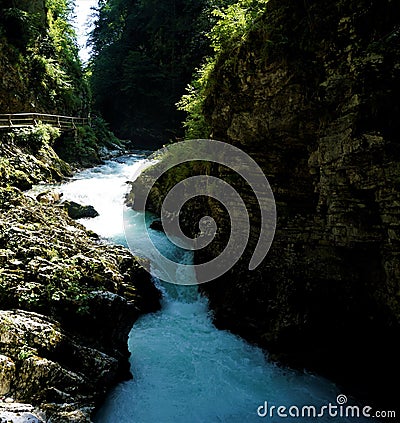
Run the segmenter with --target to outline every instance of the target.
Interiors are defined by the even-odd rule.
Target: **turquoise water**
[[[335,385],[322,378],[281,368],[269,361],[265,353],[260,349],[250,345],[238,337],[226,331],[219,331],[214,327],[206,299],[199,295],[196,287],[165,284],[155,281],[163,292],[162,311],[141,317],[130,332],[129,342],[133,379],[118,386],[110,393],[104,405],[95,417],[95,423],[147,423],[230,422],[235,423],[267,421],[272,422],[285,422],[366,421],[361,418],[329,417],[327,408],[321,417],[280,417],[272,406],[287,406],[286,415],[290,406],[293,415],[305,405],[315,406],[318,414],[322,405],[338,406],[336,399],[339,392]],[[123,220],[124,214],[136,254],[146,257],[146,252],[140,248],[144,235],[143,214],[124,209],[123,198],[129,187],[125,182],[136,177],[145,161],[144,155],[138,154],[124,157],[78,174],[75,180],[60,187],[66,198],[94,206],[100,214],[98,218],[81,220],[83,224],[111,242],[126,245]],[[164,234],[150,229],[153,241],[161,251],[182,263],[190,264],[192,260],[191,252],[179,249],[166,238]],[[177,282],[196,277],[189,268],[176,276]],[[264,414],[266,400],[268,404],[267,415],[261,418],[257,413]],[[146,216],[146,226],[153,217]]]

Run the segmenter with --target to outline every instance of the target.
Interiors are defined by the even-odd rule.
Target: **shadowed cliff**
[[[217,327],[229,329],[266,348],[272,357],[295,367],[311,369],[331,378],[343,386],[343,391],[355,394],[359,399],[393,408],[398,401],[389,387],[395,385],[399,377],[398,346],[400,311],[399,297],[400,267],[399,119],[400,53],[398,48],[400,7],[395,1],[271,1],[242,38],[218,53],[200,93],[201,105],[189,119],[188,126],[202,120],[209,132],[204,135],[236,145],[255,158],[267,176],[275,195],[278,217],[276,236],[269,254],[258,269],[249,273],[247,266],[259,234],[260,214],[256,200],[247,187],[240,187],[242,197],[246,200],[252,226],[249,247],[242,260],[228,273],[216,281],[200,286],[209,298]],[[189,232],[193,232],[193,222],[206,213],[214,218],[221,231],[215,242],[197,254],[197,261],[202,262],[220,254],[230,236],[223,210],[205,200],[201,207],[188,205],[181,217]],[[159,194],[181,178],[178,172],[171,173],[156,188]],[[210,173],[216,176],[229,176],[225,169],[213,166]],[[151,207],[157,211],[160,202],[158,198]]]

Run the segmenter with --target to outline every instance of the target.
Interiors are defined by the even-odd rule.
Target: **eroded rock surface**
[[[45,417],[53,422],[89,422],[91,413],[110,387],[116,383],[130,376],[129,369],[127,342],[128,333],[140,313],[155,310],[159,307],[159,294],[152,284],[148,274],[125,248],[101,244],[96,237],[68,217],[65,211],[52,205],[41,204],[25,196],[15,188],[0,189],[0,294],[0,396],[19,402],[32,404],[43,412]]]
[[[23,194],[19,188],[29,188],[32,183],[60,180],[70,172],[68,166],[60,160],[45,140],[37,140],[39,149],[19,145],[12,137],[4,137],[0,146],[0,172],[2,176],[0,184],[0,421],[70,423],[88,423],[95,408],[115,384],[130,377],[129,354],[127,340],[130,329],[140,314],[158,309],[160,296],[150,279],[149,275],[126,248],[101,243],[98,236],[70,218],[66,210],[54,201],[38,201]]]
[[[400,375],[398,339],[400,335],[400,196],[399,101],[400,95],[399,4],[393,1],[322,1],[270,0],[264,13],[234,52],[221,52],[210,78],[203,112],[215,139],[232,143],[251,155],[261,166],[271,185],[276,199],[278,219],[275,240],[263,265],[252,272],[248,272],[248,264],[258,239],[260,219],[257,198],[224,167],[211,166],[201,172],[223,178],[237,188],[247,205],[252,227],[248,247],[243,257],[233,269],[218,280],[200,287],[208,295],[217,326],[229,329],[266,348],[274,358],[297,367],[315,370],[344,385],[344,389],[371,403],[377,401],[390,408],[399,402],[390,386],[396,386]],[[187,233],[197,232],[196,224],[201,216],[209,215],[217,222],[219,230],[215,241],[196,255],[197,262],[208,261],[222,252],[229,236],[229,222],[223,209],[212,201],[198,201],[183,209],[180,219]],[[150,195],[150,210],[159,212],[162,198],[176,182],[195,173],[193,165],[191,171],[172,171],[157,184]]]

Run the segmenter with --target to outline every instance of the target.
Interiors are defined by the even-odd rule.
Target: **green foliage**
[[[91,119],[91,125],[77,127],[76,131],[63,134],[55,145],[54,149],[61,159],[69,163],[72,163],[80,167],[87,167],[101,163],[98,153],[99,147],[104,146],[112,148],[116,145],[121,146],[123,142],[115,136],[109,129],[105,121],[100,117],[96,117]]]
[[[207,79],[209,68],[213,66],[213,62],[210,61],[208,64],[203,66],[201,70],[198,71],[196,76],[191,85],[187,85],[187,94],[183,95],[181,99],[177,104],[178,109],[187,113],[188,117],[183,124],[184,125],[186,138],[191,139],[208,138],[210,133],[210,129],[205,119],[203,112],[203,106],[205,98],[205,92],[203,88]]]
[[[16,46],[22,50],[25,51],[31,39],[37,37],[40,33],[40,15],[37,13],[32,14],[20,9],[16,7],[4,7],[0,16],[0,24],[1,32]]]
[[[222,9],[216,9],[211,12],[217,18],[217,22],[208,35],[211,41],[211,45],[216,53],[223,51],[225,52],[231,48],[235,48],[246,39],[248,32],[256,25],[257,19],[264,10],[269,0],[241,0],[236,3],[230,5]]]
[[[22,146],[26,147],[33,152],[36,152],[45,144],[53,145],[55,141],[60,135],[60,130],[49,125],[40,123],[36,126],[31,128],[22,128],[14,131],[10,136],[14,141],[16,143]]]
[[[79,58],[75,32],[70,22],[71,15],[73,8],[73,1],[67,0],[47,0],[40,2],[4,0],[0,6],[0,34],[3,38],[0,43],[0,72],[7,76],[7,87],[0,86],[0,109],[9,112],[27,112],[32,111],[71,115],[88,115],[89,91]]]
[[[234,65],[236,58],[236,53],[247,37],[250,31],[256,28],[259,23],[258,19],[265,10],[265,6],[269,0],[239,0],[239,1],[211,11],[210,15],[216,19],[214,25],[208,34],[211,46],[214,52],[207,60],[200,69],[196,71],[191,84],[186,87],[187,92],[180,100],[177,104],[178,109],[185,111],[188,117],[184,123],[187,138],[206,138],[210,136],[210,129],[206,121],[204,111],[204,103],[208,93],[212,90],[214,79],[214,75],[215,67],[220,57],[224,55],[226,65]]]
[[[37,352],[35,349],[25,346],[23,346],[20,351],[18,355],[18,359],[21,360],[25,360],[37,354]]]
[[[55,144],[54,148],[59,157],[66,162],[85,167],[101,163],[97,153],[97,139],[91,127],[87,126],[83,127],[78,127],[76,131],[65,133],[60,137],[59,141]]]
[[[180,135],[179,128],[184,115],[177,110],[175,104],[184,93],[185,87],[190,80],[194,68],[200,66],[202,59],[210,50],[205,34],[210,28],[209,20],[205,16],[205,11],[209,8],[210,0],[169,0],[161,2],[157,0],[101,0],[96,19],[96,26],[92,34],[92,44],[95,55],[92,64],[92,84],[95,107],[111,123],[111,127],[121,137],[148,140],[159,143]]]
[[[0,144],[0,187],[12,186],[24,190],[30,189],[32,185],[41,181],[55,182],[70,174],[70,169],[68,165],[56,157],[51,147],[58,139],[60,134],[59,129],[46,125],[39,124],[38,127],[18,129],[3,134]],[[37,159],[31,159],[33,155]]]
[[[91,128],[96,138],[97,145],[100,146],[112,147],[116,145],[121,146],[123,144],[121,140],[115,136],[113,132],[109,128],[108,123],[101,117],[94,117],[91,121]]]
[[[164,143],[168,129],[171,139],[180,136],[179,127],[184,115],[177,112],[184,112],[190,116],[185,122],[186,136],[192,138],[209,136],[210,131],[204,119],[203,106],[207,91],[212,85],[212,74],[217,58],[222,54],[234,56],[234,52],[246,39],[248,32],[254,27],[268,0],[170,0],[163,2],[156,0],[100,0],[96,20],[96,26],[92,34],[92,44],[95,55],[92,65],[92,83],[95,106],[121,136],[129,138],[161,139]],[[184,91],[196,68],[201,68],[197,72],[191,85]],[[206,61],[204,56],[211,56]]]

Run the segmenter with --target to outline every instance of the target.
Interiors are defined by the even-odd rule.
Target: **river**
[[[161,285],[156,281],[163,293],[161,311],[143,316],[135,323],[129,337],[129,348],[131,352],[131,368],[133,379],[119,385],[112,391],[94,419],[95,423],[156,423],[221,422],[238,423],[267,421],[332,422],[364,421],[362,418],[329,417],[326,408],[319,419],[301,416],[303,405],[314,406],[319,413],[319,407],[330,404],[340,412],[337,400],[338,390],[334,384],[324,379],[313,375],[282,368],[268,360],[266,353],[227,331],[220,331],[214,327],[206,299],[198,294],[196,286],[185,286],[170,284]],[[80,220],[84,225],[99,234],[105,241],[126,245],[123,222],[124,210],[124,196],[129,187],[126,182],[134,178],[145,161],[145,154],[139,152],[107,162],[103,165],[77,173],[73,180],[60,186],[65,199],[93,205],[100,214],[97,218]],[[168,241],[163,233],[150,230],[152,238],[160,250],[181,262],[188,263],[192,261],[191,253],[180,249]],[[125,210],[129,225],[135,235],[133,244],[137,255],[146,257],[146,251],[141,250],[141,241],[144,237],[143,215],[132,210]],[[178,274],[175,278],[196,278],[190,270],[184,274]],[[287,410],[281,409],[282,416],[278,416],[278,406],[285,406]],[[153,217],[147,216],[147,226]],[[297,409],[300,417],[294,417]]]

